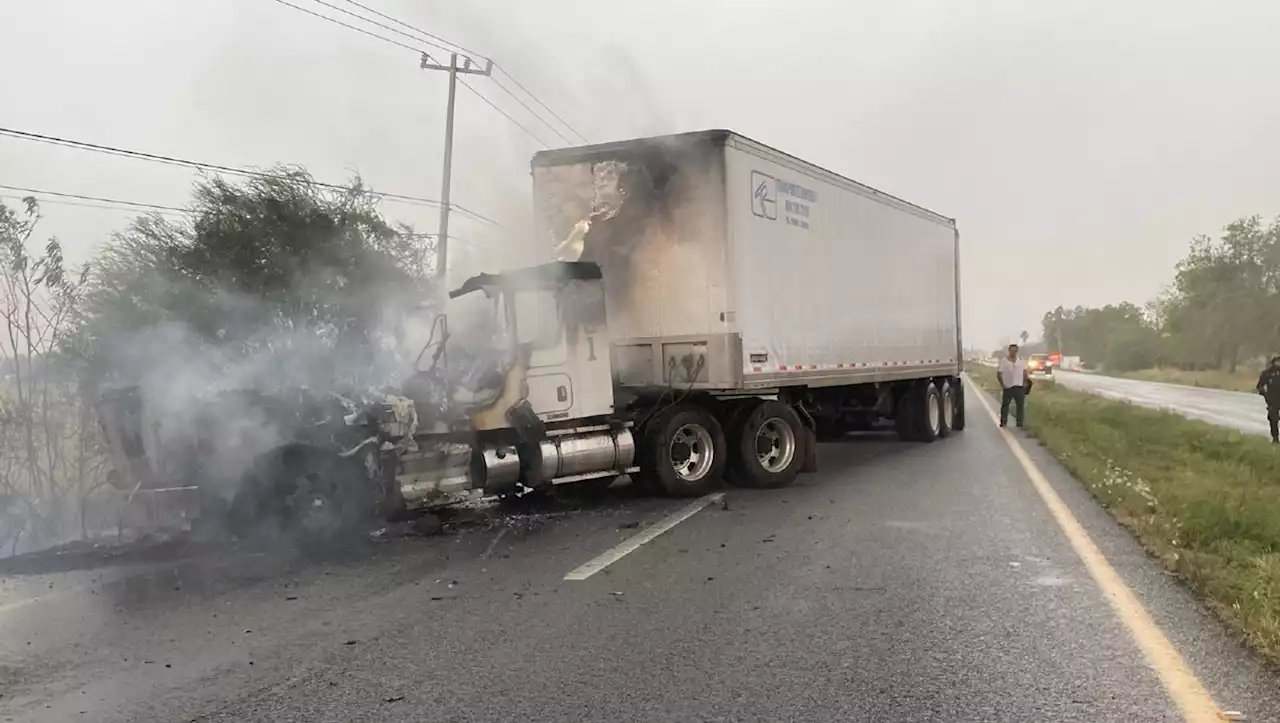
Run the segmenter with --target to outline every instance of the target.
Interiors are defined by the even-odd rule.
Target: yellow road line
[[[1211,723],[1223,720],[1210,694],[1094,542],[1015,437],[1002,428],[1003,438],[1103,594],[1142,652],[1148,664],[1158,676],[1162,685],[1188,723]],[[978,400],[994,423],[999,421],[996,411],[983,393],[971,381],[969,398]]]

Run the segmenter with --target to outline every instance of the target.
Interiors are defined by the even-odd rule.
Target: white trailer
[[[894,418],[903,438],[930,441],[964,426],[959,296],[958,235],[954,220],[881,192],[728,131],[709,131],[542,152],[532,159],[536,217],[541,245],[601,266],[618,409],[638,424],[640,467],[653,467],[661,492],[700,494],[709,482],[673,478],[658,460],[671,437],[691,434],[703,444],[725,447],[705,471],[718,474],[727,460],[731,479],[754,485],[790,483],[799,465],[777,461],[813,451],[805,437],[836,435],[883,417]],[[766,460],[769,442],[791,447]],[[684,424],[668,419],[653,418],[656,409]],[[759,450],[758,466],[748,460]]]

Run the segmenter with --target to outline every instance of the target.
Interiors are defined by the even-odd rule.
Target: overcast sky
[[[1280,2],[943,0],[858,1],[666,0],[591,2],[584,0],[365,0],[366,4],[493,57],[592,141],[724,126],[957,219],[962,231],[965,341],[993,346],[1027,329],[1037,337],[1041,313],[1054,306],[1147,300],[1161,290],[1194,234],[1215,232],[1239,215],[1280,215],[1280,75]],[[419,69],[416,54],[304,15],[271,0],[0,0],[0,126],[228,165],[303,164],[319,178],[339,180],[356,169],[379,190],[438,198],[446,79]],[[453,229],[477,255],[528,222],[528,157],[542,145],[464,90],[459,97],[454,201],[502,221],[508,232],[459,219]],[[182,206],[193,178],[188,171],[0,137],[0,184]],[[84,258],[129,216],[118,211],[47,205],[44,233],[61,236],[74,257]],[[550,145],[567,145],[486,80],[472,83]],[[434,232],[434,214],[414,206],[387,206],[388,214]]]

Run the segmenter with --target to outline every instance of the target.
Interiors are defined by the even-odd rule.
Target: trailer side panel
[[[741,336],[744,381],[747,386],[827,385],[958,374],[957,239],[954,221],[738,136],[730,136],[725,151],[732,310]]]

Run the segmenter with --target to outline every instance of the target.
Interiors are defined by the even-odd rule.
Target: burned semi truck
[[[434,319],[434,334],[411,377],[393,394],[299,425],[313,437],[304,441],[287,431],[262,457],[272,460],[256,480],[293,469],[284,478],[318,479],[325,460],[344,477],[323,489],[352,485],[368,494],[386,517],[479,495],[520,495],[566,485],[606,486],[625,474],[654,495],[702,496],[722,482],[754,488],[786,486],[817,465],[817,440],[891,420],[902,440],[928,443],[964,428],[958,261],[959,239],[955,221],[728,131],[707,131],[542,152],[531,161],[536,225],[531,241],[545,253],[546,264],[476,276],[450,292],[451,299],[483,293],[492,315],[487,348],[463,348],[449,337],[447,315]],[[102,415],[125,487],[140,483],[148,454],[136,413],[119,413]],[[322,507],[328,502],[304,496],[303,506]],[[296,495],[297,484],[286,483],[279,495]]]

